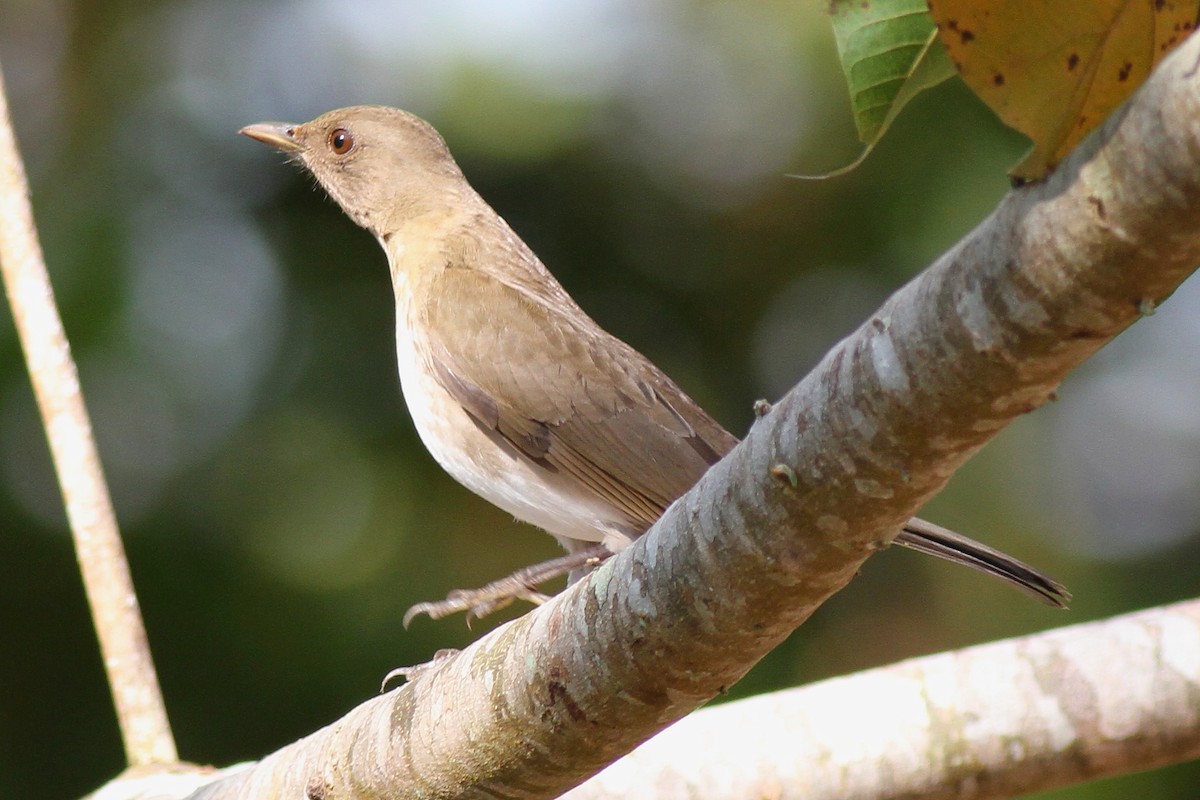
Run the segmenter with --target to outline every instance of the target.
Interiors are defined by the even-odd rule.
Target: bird
[[[478,589],[452,591],[444,600],[414,605],[404,617],[405,626],[419,613],[438,618],[457,612],[480,618],[518,599],[541,602],[538,584],[566,573],[570,584],[638,538],[715,463],[739,442],[645,356],[598,325],[583,311],[519,236],[469,184],[441,135],[428,122],[406,111],[383,106],[354,106],[331,111],[303,124],[268,122],[247,125],[239,133],[278,149],[304,168],[353,221],[374,235],[386,254],[395,295],[397,364],[402,393],[421,441],[436,461],[458,482],[518,519],[544,529],[562,545],[566,555],[525,568]],[[1017,559],[943,527],[914,517],[903,526],[894,543],[972,567],[999,578],[1052,606],[1065,607],[1070,596],[1060,582]]]

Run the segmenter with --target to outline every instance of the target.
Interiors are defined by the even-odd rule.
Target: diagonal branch
[[[175,749],[129,571],[80,388],[77,372],[55,303],[29,204],[28,188],[12,128],[0,74],[0,268],[55,465],[125,747],[129,765],[175,762]]]
[[[996,800],[1200,758],[1200,599],[1184,602],[1038,634],[908,660],[893,665],[700,710],[563,796],[563,800],[665,800],[672,798],[803,797],[812,800]],[[201,787],[248,767],[242,765],[219,772],[192,769],[139,775],[130,771],[107,785],[89,800],[182,800]]]
[[[239,774],[197,792],[195,798],[256,797],[552,797],[585,778],[729,686],[851,578],[865,559],[890,541],[899,525],[942,487],[953,471],[1015,417],[1047,401],[1067,372],[1170,294],[1200,262],[1200,39],[1193,38],[1161,64],[1149,83],[1047,181],[1011,192],[989,219],[889,301],[753,427],[745,442],[714,468],[636,544],[560,597],[420,673],[410,686],[364,704],[341,720]]]

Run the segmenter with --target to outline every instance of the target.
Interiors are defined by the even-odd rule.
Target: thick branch
[[[814,800],[934,800],[1003,798],[1200,758],[1200,599],[1105,620],[931,656],[698,711],[659,735],[567,795],[562,800],[670,800],[674,798],[799,797]],[[149,775],[127,774],[111,783],[92,800],[179,800],[219,776],[198,771]]]
[[[1139,94],[1046,182],[1012,192],[991,217],[847,338],[639,542],[569,592],[429,669],[403,690],[366,703],[339,722],[268,758],[257,767],[198,793],[196,797],[338,797],[551,797],[582,780],[734,682],[853,576],[865,558],[890,540],[898,526],[941,487],[959,465],[1016,416],[1044,403],[1067,372],[1170,293],[1200,262],[1200,80],[1195,73],[1200,40],[1192,39],[1166,60]]]
[[[54,300],[28,198],[28,188],[11,124],[0,74],[0,268],[51,450],[122,734],[127,760],[130,765],[174,762],[176,753],[133,587],[70,350]]]
[[[1004,798],[1200,758],[1200,599],[1040,634],[922,658],[696,712],[566,795],[562,800],[668,800],[675,798],[791,797],[813,800],[933,800]]]

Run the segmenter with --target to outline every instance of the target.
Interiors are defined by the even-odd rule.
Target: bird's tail
[[[1065,587],[1055,579],[1015,558],[950,530],[915,517],[910,519],[896,539],[894,543],[928,554],[971,567],[1004,580],[1049,605],[1060,608],[1066,608],[1071,596]]]

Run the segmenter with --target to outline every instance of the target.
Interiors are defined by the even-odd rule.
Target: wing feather
[[[644,530],[714,462],[730,450],[737,441],[643,356],[603,330],[576,308],[565,314],[559,303],[545,303],[524,287],[511,285],[478,270],[448,268],[434,278],[422,312],[433,372],[438,381],[485,430],[493,431],[534,463],[573,475],[588,491],[620,511],[635,529]]]

